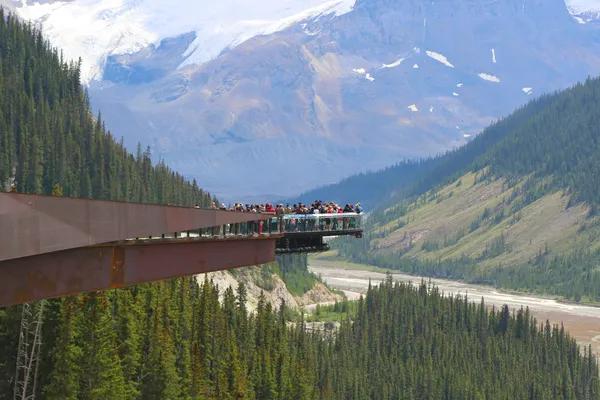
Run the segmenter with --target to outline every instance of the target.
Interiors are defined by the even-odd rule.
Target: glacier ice
[[[159,46],[163,39],[176,37],[195,31],[195,39],[182,56],[187,57],[180,67],[192,64],[201,64],[217,57],[222,51],[234,47],[255,36],[273,33],[284,29],[297,22],[327,14],[340,15],[350,12],[354,8],[355,0],[269,0],[242,1],[224,0],[216,2],[208,0],[76,0],[71,2],[41,3],[25,3],[17,11],[20,17],[41,25],[46,36],[54,46],[61,48],[68,59],[82,58],[82,83],[88,83],[93,79],[101,80],[107,57],[111,55],[132,54],[150,45]]]

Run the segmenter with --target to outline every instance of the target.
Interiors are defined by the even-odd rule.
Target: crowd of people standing
[[[287,232],[291,232],[319,230],[332,230],[353,228],[357,227],[357,222],[353,216],[352,218],[346,214],[363,214],[363,209],[359,202],[354,206],[349,202],[343,207],[334,202],[326,203],[319,200],[307,205],[301,202],[291,205],[288,203],[285,207],[282,203],[275,205],[271,203],[259,204],[248,204],[236,203],[227,207],[223,202],[219,207],[214,201],[209,208],[228,211],[232,211],[258,213],[271,213],[278,217],[290,216],[290,218],[278,218],[280,222],[275,222],[278,220],[271,220],[268,222],[251,222],[239,224],[241,227],[241,233],[244,234],[248,231],[262,234],[264,223],[272,224],[271,229],[283,230]],[[233,230],[238,231],[239,227],[228,225],[224,228],[228,231]],[[323,215],[318,221],[311,215]],[[334,218],[332,214],[340,215]],[[198,204],[194,208],[200,208]]]
[[[291,205],[289,203],[284,207],[282,203],[275,205],[271,203],[259,204],[248,204],[236,203],[227,207],[223,202],[218,208],[214,201],[211,205],[211,209],[217,209],[243,212],[264,213],[272,213],[278,216],[289,214],[301,215],[308,214],[330,214],[353,213],[361,214],[364,211],[359,202],[354,206],[349,202],[343,207],[333,202],[327,203],[319,200],[307,205],[301,202]]]

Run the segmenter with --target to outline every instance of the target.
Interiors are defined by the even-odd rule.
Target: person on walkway
[[[355,210],[357,214],[361,214],[363,212],[363,208],[362,208],[360,203],[357,203],[355,209]]]

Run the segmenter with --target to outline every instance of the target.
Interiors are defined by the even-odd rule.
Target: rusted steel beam
[[[264,219],[273,215],[265,214],[243,213],[228,211],[122,202],[11,193],[0,193],[0,261],[126,239],[161,234]]]
[[[95,246],[62,251],[0,262],[0,306],[4,306],[94,291],[118,288],[142,283],[214,271],[273,262],[275,258],[275,237],[215,240],[175,241],[157,243],[151,241],[146,245]]]

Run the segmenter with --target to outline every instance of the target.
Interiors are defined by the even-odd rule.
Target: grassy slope
[[[545,196],[517,211],[514,206],[521,200],[521,194],[514,197],[510,196],[524,181],[510,188],[501,180],[475,183],[475,174],[469,173],[441,190],[427,200],[411,204],[406,215],[381,226],[375,226],[374,234],[386,230],[387,234],[384,238],[372,240],[371,246],[378,252],[396,252],[411,247],[403,256],[433,259],[457,258],[464,254],[472,258],[481,257],[480,267],[521,264],[548,247],[556,254],[582,246],[595,249],[599,246],[597,221],[584,218],[587,211],[584,205],[566,208],[569,198],[559,191]],[[507,245],[502,254],[482,255],[503,234]],[[490,216],[480,222],[479,227],[471,232],[471,224],[482,216],[487,207]],[[435,245],[426,250],[422,248],[425,242],[440,244],[438,249]]]

